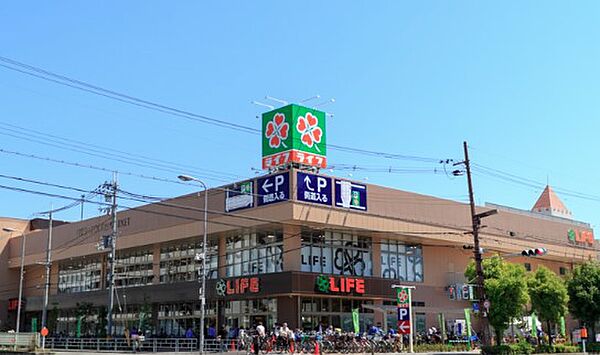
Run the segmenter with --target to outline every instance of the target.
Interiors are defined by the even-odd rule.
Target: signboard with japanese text
[[[335,206],[339,207],[365,211],[367,210],[367,186],[344,180],[335,179]]]
[[[225,201],[225,211],[229,212],[241,209],[253,207],[254,205],[253,185],[253,181],[246,181],[231,185],[226,188],[227,189]]]
[[[297,200],[302,201],[325,205],[332,205],[332,178],[298,172],[297,175]]]
[[[290,194],[290,182],[289,184],[290,175],[288,171],[283,173],[267,176],[257,179],[257,195],[258,193],[257,205],[261,206],[279,202],[289,200]]]
[[[267,169],[294,163],[322,168],[326,168],[326,117],[325,112],[294,104],[290,104],[262,114],[262,169]]]

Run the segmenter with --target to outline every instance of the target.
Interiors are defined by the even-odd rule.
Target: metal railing
[[[39,333],[24,333],[0,333],[0,349],[19,350],[27,349],[28,350],[33,350],[39,347],[40,341],[40,337]]]
[[[198,350],[198,339],[194,338],[149,338],[135,341],[131,339],[119,338],[108,339],[104,338],[46,338],[46,348],[54,350],[83,350],[106,351],[129,351],[152,352],[190,352]],[[207,340],[206,346],[210,345]]]

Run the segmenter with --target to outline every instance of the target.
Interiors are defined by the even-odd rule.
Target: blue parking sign
[[[297,200],[302,201],[325,205],[332,205],[332,182],[331,178],[322,176],[297,172]]]
[[[279,202],[289,200],[289,172],[283,172],[285,173],[276,174],[263,177],[257,179],[257,190],[258,194],[257,205],[261,206]]]

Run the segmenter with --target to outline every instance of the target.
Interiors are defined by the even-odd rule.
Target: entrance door
[[[269,329],[269,325],[267,323],[267,317],[264,315],[256,315],[250,317],[250,326],[253,327],[257,325],[260,321],[266,329]]]

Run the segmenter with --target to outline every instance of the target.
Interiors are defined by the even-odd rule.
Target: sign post
[[[399,285],[392,285],[392,288],[396,289],[396,293],[398,312],[398,334],[409,334],[409,349],[410,353],[414,353],[414,340],[413,342],[414,332],[413,325],[411,321],[412,315],[412,290],[416,288],[415,286]]]

